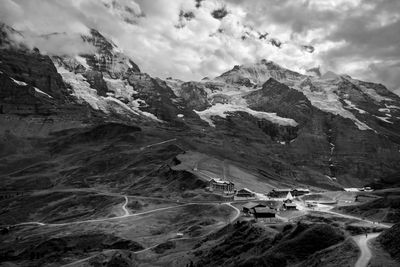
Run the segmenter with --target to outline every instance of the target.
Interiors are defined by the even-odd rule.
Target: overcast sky
[[[138,64],[143,71],[162,78],[171,76],[185,80],[196,80],[208,76],[213,77],[231,68],[235,65],[255,62],[265,58],[291,69],[302,72],[309,68],[320,66],[323,71],[331,70],[338,73],[346,73],[356,78],[383,83],[390,89],[400,91],[400,0],[394,0],[197,0],[123,0],[119,1],[105,0],[42,0],[38,1],[20,0],[0,0],[0,18],[6,23],[29,36],[29,42],[46,53],[58,53],[75,54],[87,51],[91,48],[81,42],[80,34],[88,32],[88,28],[95,28],[111,39]],[[44,41],[38,35],[61,32],[66,35]]]

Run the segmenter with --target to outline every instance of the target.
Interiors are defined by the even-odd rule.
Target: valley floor
[[[92,231],[113,234],[127,240],[133,240],[142,246],[134,249],[131,256],[140,262],[155,253],[160,256],[156,251],[160,251],[160,247],[166,247],[165,251],[170,255],[172,249],[176,253],[185,255],[188,248],[212,233],[235,221],[243,215],[239,209],[244,201],[222,203],[218,201],[183,201],[179,199],[146,198],[142,196],[122,195],[115,193],[107,193],[90,189],[64,189],[60,190],[36,192],[32,196],[42,196],[54,194],[75,194],[86,193],[115,198],[119,202],[108,209],[111,213],[102,218],[94,215],[89,219],[66,221],[52,222],[50,218],[40,221],[23,221],[7,226],[9,233],[2,236],[2,250],[11,247],[23,251],[32,246],[32,241],[36,242],[42,238],[38,236],[56,236],[65,237],[70,233],[75,233],[79,228],[80,236],[88,235]],[[293,212],[281,212],[272,224],[277,224],[284,222],[295,222],[306,215],[315,216],[320,213],[333,219],[338,218],[349,220],[354,224],[358,224],[376,231],[390,226],[386,224],[375,224],[371,221],[359,217],[347,215],[331,211],[332,206],[320,205],[312,209],[306,207],[303,201],[295,201],[300,210]],[[87,253],[91,256],[82,257],[86,253],[80,254],[86,250],[90,251],[90,246],[82,245],[81,251],[76,251],[67,255],[62,255],[58,262],[63,263],[67,266],[85,266],[88,262],[101,256],[113,255],[129,248],[123,247],[108,248],[102,247]],[[368,238],[363,234],[353,237],[360,249],[361,253],[356,266],[366,266],[372,256],[367,244],[368,240],[379,235],[379,233],[369,234]],[[140,206],[141,211],[136,209],[141,205],[138,201],[145,203],[148,208]],[[166,258],[170,261],[170,256],[166,256],[161,253],[161,259]],[[30,255],[25,256],[23,252],[19,257],[33,257]],[[19,261],[23,266],[26,260]],[[106,207],[97,207],[96,209],[101,210]]]

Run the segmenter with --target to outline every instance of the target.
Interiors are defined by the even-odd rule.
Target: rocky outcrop
[[[49,97],[43,96],[35,91],[34,87],[27,85],[21,85],[14,82],[11,78],[4,74],[0,72],[0,114],[8,114],[29,115],[33,114],[42,115],[49,115],[55,112],[56,108],[53,101]]]
[[[285,85],[272,78],[265,82],[260,90],[251,93],[245,96],[245,98],[251,109],[268,112],[273,112],[282,117],[291,118],[301,124],[307,122],[310,118],[313,108],[308,99],[304,95],[304,94]]]
[[[181,85],[181,92],[180,96],[185,102],[188,107],[199,111],[206,109],[210,105],[207,98],[207,94],[203,86],[195,82],[186,82]]]
[[[84,72],[83,76],[84,76],[91,87],[97,90],[97,94],[100,96],[106,96],[108,91],[108,88],[106,83],[103,78],[103,74],[99,71],[87,70],[89,71]]]
[[[69,95],[68,90],[61,77],[58,73],[53,63],[49,57],[41,54],[36,51],[9,49],[0,49],[0,71],[9,76],[30,86],[35,87],[47,94],[60,101],[66,101]]]
[[[117,78],[126,77],[126,73],[135,72],[141,72],[138,66],[124,54],[118,51],[116,45],[102,35],[96,30],[92,29],[89,36],[83,36],[82,38],[89,43],[91,43],[97,50],[95,54],[81,55],[86,58],[87,62],[93,70],[107,73],[110,77],[115,79]]]

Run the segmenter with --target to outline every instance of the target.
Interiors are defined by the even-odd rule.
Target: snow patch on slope
[[[131,107],[118,99],[110,95],[106,97],[99,96],[96,90],[90,87],[90,85],[83,76],[82,74],[75,74],[56,64],[57,70],[58,72],[66,83],[70,84],[73,90],[73,94],[78,100],[82,100],[82,102],[87,102],[93,109],[100,110],[106,113],[110,113],[112,111],[117,111],[117,113],[123,113],[125,112],[140,116],[145,116],[153,120],[161,122],[156,116],[148,112],[140,111],[139,106],[145,101],[140,99],[133,100],[129,94],[134,94],[135,92],[132,87],[126,81],[118,80],[106,79],[107,85],[110,85],[110,89],[114,91],[114,95],[122,97],[122,98],[127,97],[130,101]]]
[[[353,109],[357,111],[361,114],[363,114],[367,113],[367,112],[363,110],[356,107],[350,100],[346,99],[343,101],[347,104],[346,108],[348,108]]]
[[[386,122],[387,123],[393,124],[393,122],[389,121],[390,117],[385,117],[375,116],[374,114],[374,116],[382,121]]]
[[[82,100],[81,103],[86,102],[94,109],[98,110],[102,110],[104,112],[108,112],[105,101],[98,96],[96,90],[90,87],[90,85],[82,75],[83,74],[75,74],[69,71],[62,66],[56,65],[57,71],[62,77],[65,82],[71,86],[73,90],[73,94],[78,100]]]
[[[393,101],[392,99],[382,96],[375,91],[374,89],[366,87],[366,86],[360,84],[359,80],[349,79],[351,82],[360,88],[362,92],[366,94],[374,100],[378,102],[387,101]]]
[[[138,92],[134,90],[132,86],[125,80],[108,78],[107,77],[103,77],[103,78],[106,82],[107,86],[109,90],[114,92],[115,97],[121,97],[130,100],[132,95],[138,93]]]
[[[53,97],[46,93],[35,87],[34,86],[35,91],[40,94],[44,95],[50,98],[54,98]]]
[[[354,114],[344,108],[340,100],[340,97],[334,92],[337,88],[337,84],[329,82],[326,80],[321,79],[319,80],[314,80],[313,83],[319,90],[317,91],[311,91],[309,87],[305,87],[299,88],[299,86],[294,86],[294,88],[302,92],[310,101],[312,105],[323,111],[324,111],[350,119],[351,119],[360,130],[372,130],[369,126],[362,122],[357,119]]]
[[[13,81],[15,83],[21,86],[27,86],[27,83],[14,79],[11,77],[10,77]]]
[[[265,119],[274,123],[284,126],[290,126],[294,127],[299,124],[294,120],[289,118],[285,118],[277,116],[276,113],[271,113],[256,111],[244,106],[240,106],[229,104],[223,104],[219,103],[203,111],[198,111],[194,110],[200,117],[203,120],[209,123],[210,126],[215,127],[215,125],[212,120],[212,116],[218,116],[224,118],[230,113],[235,112],[245,112],[257,118],[261,119]]]

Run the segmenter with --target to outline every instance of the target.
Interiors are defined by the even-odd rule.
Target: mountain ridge
[[[4,75],[9,76],[8,83],[14,79],[32,87],[33,81],[43,93],[32,97],[54,97],[53,101],[64,99],[55,91],[60,90],[72,107],[78,110],[85,106],[87,117],[77,121],[110,120],[178,130],[189,133],[185,143],[191,147],[197,142],[195,136],[201,134],[214,143],[221,135],[228,143],[237,142],[236,148],[223,147],[221,151],[212,151],[208,146],[195,148],[204,152],[217,155],[225,148],[232,161],[245,162],[251,159],[238,159],[235,150],[242,151],[249,141],[255,150],[265,155],[265,159],[256,164],[268,169],[272,166],[276,175],[285,175],[286,179],[324,187],[349,186],[372,182],[379,173],[393,175],[399,171],[397,164],[400,160],[398,149],[400,142],[400,99],[381,85],[355,80],[348,76],[332,75],[317,77],[300,74],[284,68],[271,61],[263,60],[255,64],[237,66],[215,78],[187,82],[171,79],[162,80],[141,72],[139,67],[98,31],[91,30],[92,37],[82,37],[96,48],[93,54],[83,54],[73,57],[62,55],[45,56],[45,61],[55,66],[50,72],[62,79],[59,89],[38,84],[35,77],[27,71],[23,75],[10,71],[15,63],[2,60],[0,68]],[[22,59],[34,55],[40,58],[40,51],[18,50]],[[34,109],[27,115],[43,116]],[[22,85],[14,82],[12,91]],[[10,50],[3,49],[2,58]],[[7,98],[7,91],[1,102]],[[58,114],[50,112],[46,116]],[[253,132],[248,132],[244,125]]]

